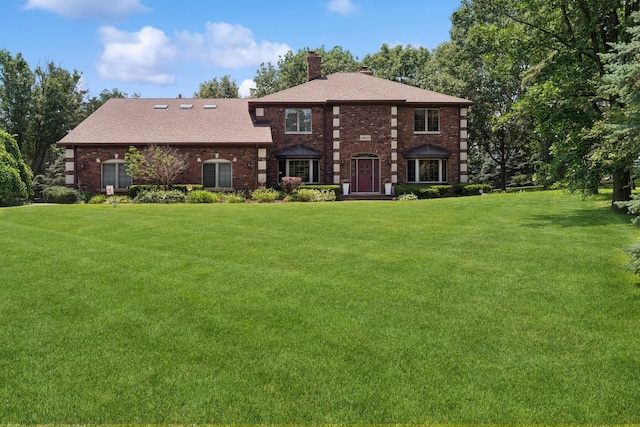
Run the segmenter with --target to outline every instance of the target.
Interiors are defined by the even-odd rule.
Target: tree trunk
[[[623,201],[627,201],[631,199],[631,192],[632,188],[631,181],[631,170],[628,168],[623,170],[615,172],[613,175],[613,195],[611,208],[613,212],[626,212],[626,208],[617,206],[614,202]]]

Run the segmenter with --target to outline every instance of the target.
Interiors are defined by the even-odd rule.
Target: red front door
[[[379,166],[379,160],[372,158],[356,158],[352,160],[352,179],[353,192],[368,193],[380,191],[378,174],[377,169]]]

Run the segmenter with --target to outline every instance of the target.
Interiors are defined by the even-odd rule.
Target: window
[[[447,159],[411,159],[407,161],[407,182],[418,183],[442,183],[447,182]]]
[[[439,109],[414,109],[414,132],[440,132],[439,123]]]
[[[217,161],[215,162],[204,162],[202,165],[202,183],[205,188],[232,188],[232,170],[230,162],[223,162]]]
[[[285,109],[285,132],[290,133],[311,133],[311,109]]]
[[[107,161],[102,164],[102,188],[106,188],[108,186],[112,186],[116,189],[125,189],[132,184],[132,178],[127,174],[124,161]]]
[[[319,160],[315,159],[283,159],[279,161],[279,177],[287,176],[294,177],[300,177],[303,183],[310,184],[319,183]]]

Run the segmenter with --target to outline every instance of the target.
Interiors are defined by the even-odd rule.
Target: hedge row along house
[[[307,184],[336,184],[349,181],[352,195],[382,194],[385,182],[408,184],[453,184],[467,182],[467,110],[471,101],[375,77],[365,67],[359,72],[321,75],[321,57],[313,52],[308,53],[308,82],[258,99],[110,99],[57,144],[66,149],[66,184],[70,187],[96,192],[104,192],[108,185],[123,192],[133,181],[126,173],[124,158],[130,146],[167,145],[178,147],[188,157],[188,169],[179,176],[177,184],[203,184],[205,188],[237,190],[276,186],[284,175],[299,177]]]

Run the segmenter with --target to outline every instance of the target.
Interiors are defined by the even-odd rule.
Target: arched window
[[[132,184],[132,177],[127,174],[124,161],[115,159],[103,162],[101,166],[101,188],[104,189],[108,186],[113,186],[114,189],[125,189]]]
[[[202,183],[205,188],[232,188],[232,162],[225,160],[207,160],[202,163]]]

